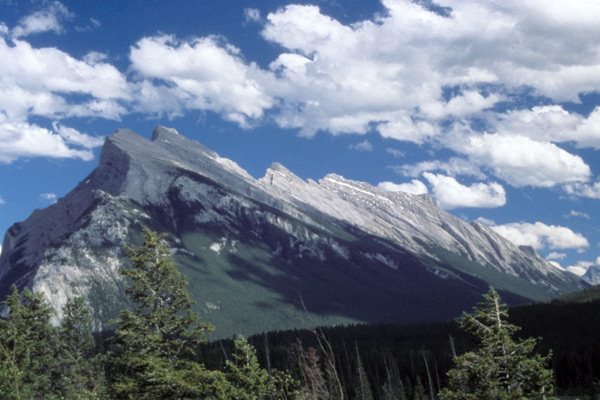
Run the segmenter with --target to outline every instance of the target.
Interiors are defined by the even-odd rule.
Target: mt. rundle
[[[258,181],[236,164],[169,128],[157,127],[150,141],[128,130],[119,130],[105,140],[98,167],[63,199],[43,210],[36,210],[26,221],[11,226],[4,239],[0,261],[0,298],[6,297],[12,284],[43,292],[57,314],[69,296],[83,295],[93,311],[96,330],[109,328],[109,322],[127,303],[122,276],[117,271],[125,264],[124,245],[140,245],[142,225],[167,234],[175,261],[189,282],[188,288],[203,319],[216,325],[216,338],[238,333],[249,334],[270,330],[358,322],[420,322],[453,318],[474,305],[492,284],[509,304],[546,299],[584,287],[582,280],[551,265],[531,248],[517,247],[483,224],[466,222],[441,210],[429,195],[385,192],[368,184],[329,174],[318,182],[302,180],[275,162]]]

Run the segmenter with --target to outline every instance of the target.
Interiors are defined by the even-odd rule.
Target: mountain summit
[[[168,234],[174,257],[204,318],[217,326],[217,336],[305,326],[309,311],[312,323],[327,324],[358,322],[418,322],[453,317],[474,305],[491,284],[511,303],[542,300],[584,287],[579,279],[550,265],[531,248],[518,248],[483,224],[468,223],[440,209],[429,195],[386,192],[365,183],[350,180],[331,174],[318,181],[305,181],[275,162],[258,181],[232,161],[169,128],[156,127],[151,142],[129,130],[119,130],[107,137],[96,169],[64,198],[44,210],[36,210],[26,221],[13,225],[5,235],[0,260],[0,296],[4,297],[12,284],[44,292],[57,313],[70,295],[83,295],[94,312],[96,329],[103,329],[122,307],[128,306],[119,269],[124,265],[123,246],[139,244],[142,224]]]

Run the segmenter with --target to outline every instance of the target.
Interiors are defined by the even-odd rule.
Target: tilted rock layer
[[[149,141],[128,130],[119,130],[105,140],[98,167],[66,196],[45,210],[36,210],[26,221],[13,225],[6,234],[0,258],[0,296],[5,296],[12,284],[44,292],[60,319],[60,309],[69,296],[83,295],[94,312],[96,330],[104,328],[120,309],[129,305],[123,291],[125,283],[117,270],[127,265],[122,253],[125,244],[138,245],[142,225],[168,233],[176,262],[189,281],[189,289],[203,317],[217,325],[217,337],[237,332],[249,333],[321,323],[326,324],[356,322],[418,322],[453,317],[472,306],[491,284],[510,302],[541,300],[584,287],[581,280],[550,265],[531,248],[518,248],[483,224],[466,222],[440,209],[429,195],[386,192],[364,183],[329,174],[318,182],[302,180],[277,162],[258,181],[236,164],[169,128],[157,127]]]

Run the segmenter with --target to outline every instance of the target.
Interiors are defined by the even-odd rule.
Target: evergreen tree
[[[354,385],[354,400],[374,400],[370,385],[360,358],[357,347],[357,371],[355,380]]]
[[[56,370],[58,344],[56,330],[50,323],[53,311],[41,294],[32,292],[26,288],[20,294],[14,284],[12,292],[2,304],[9,307],[9,321],[0,321],[0,348],[2,360],[0,374],[5,378],[0,385],[0,393],[3,399],[56,399],[59,386],[53,376]]]
[[[408,400],[408,396],[407,396],[405,387],[402,381],[400,380],[397,393],[397,400]]]
[[[419,376],[417,376],[416,383],[414,387],[414,393],[413,400],[428,400],[425,390],[425,389]]]
[[[81,400],[86,399],[95,399],[102,395],[104,388],[104,357],[100,354],[95,354],[95,345],[90,326],[92,319],[89,309],[85,306],[83,297],[75,297],[68,300],[63,309],[63,316],[59,327],[60,337],[60,367],[62,386],[65,399]]]
[[[511,337],[519,328],[506,322],[507,316],[507,308],[493,288],[484,297],[484,301],[475,308],[473,314],[464,314],[461,323],[461,327],[475,336],[480,344],[477,351],[469,352],[454,358],[456,367],[448,372],[449,385],[439,393],[440,400],[450,400],[454,399],[475,400],[481,399],[496,400],[547,399],[552,392],[552,371],[546,368],[551,355],[543,357],[538,354],[532,354],[538,340],[532,338],[516,341]]]
[[[192,301],[186,289],[187,281],[175,268],[169,249],[164,241],[165,237],[143,228],[144,245],[138,248],[127,248],[127,255],[133,268],[121,270],[121,274],[130,279],[126,291],[135,304],[134,311],[122,310],[116,322],[117,326],[115,333],[116,351],[111,358],[112,396],[118,399],[176,399],[199,398],[226,398],[227,384],[222,373],[207,370],[193,360],[198,345],[206,332],[213,328],[207,324],[200,323],[198,314],[190,311]]]
[[[256,351],[253,346],[248,343],[244,336],[238,335],[234,342],[235,348],[233,355],[232,354],[233,361],[227,360],[225,369],[227,378],[233,387],[231,397],[232,400],[253,400],[268,399],[276,396],[277,391],[273,380],[270,379],[268,372],[260,367],[256,355]]]

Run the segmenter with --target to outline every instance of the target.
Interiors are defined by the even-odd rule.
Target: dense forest
[[[600,301],[582,303],[560,302],[522,306],[508,310],[493,289],[483,296],[483,301],[470,313],[455,321],[416,325],[361,325],[266,333],[248,338],[240,337],[208,343],[205,338],[211,327],[190,310],[191,302],[184,277],[177,271],[162,237],[146,229],[144,246],[126,250],[132,266],[120,272],[130,281],[127,292],[135,306],[133,310],[123,310],[114,324],[114,331],[94,337],[90,329],[91,318],[82,298],[70,299],[64,308],[60,326],[50,325],[53,312],[42,296],[26,289],[20,292],[15,288],[3,303],[10,308],[10,318],[0,322],[0,399],[351,399],[414,400],[437,399],[546,399],[556,395],[575,394],[584,398],[596,399],[600,380]]]

